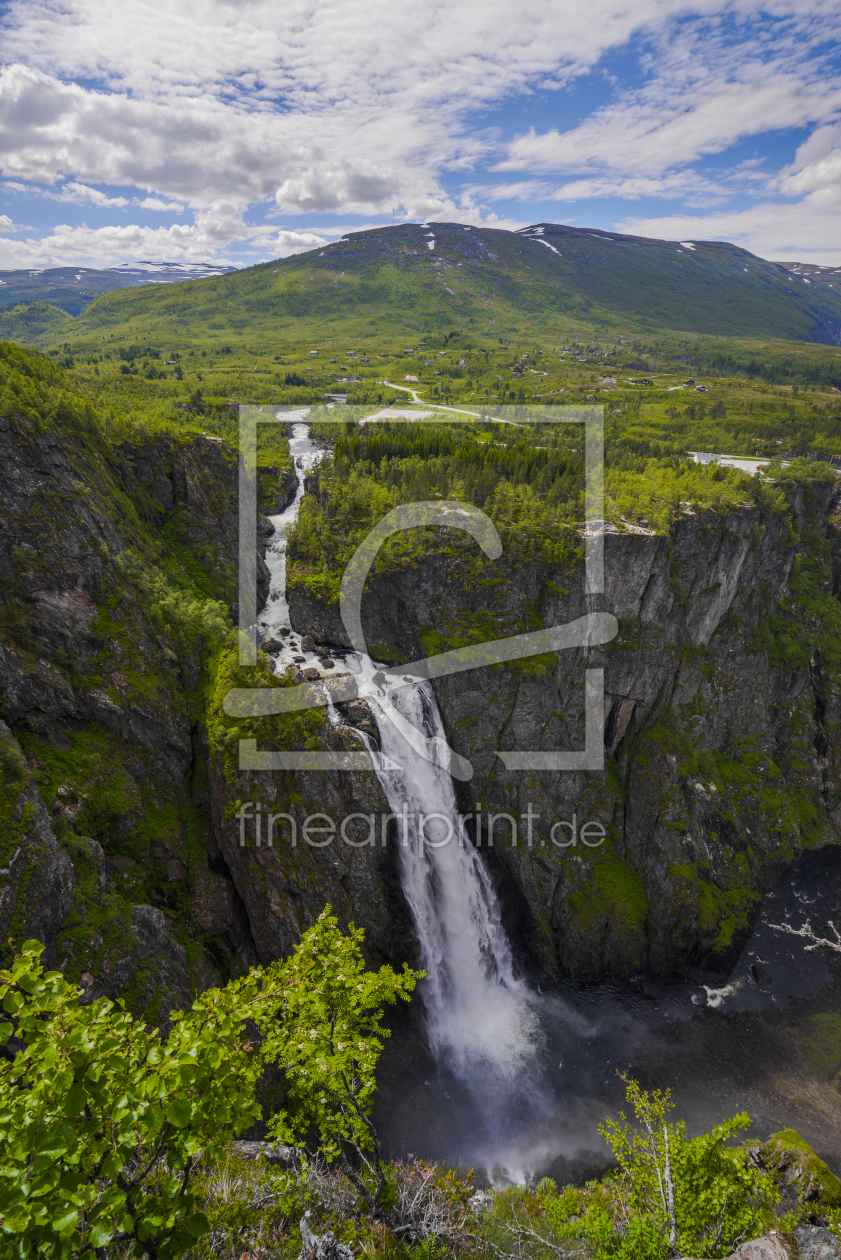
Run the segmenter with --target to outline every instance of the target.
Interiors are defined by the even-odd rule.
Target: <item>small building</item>
[[[419,378],[414,375],[406,375],[403,380],[412,382],[419,383]]]

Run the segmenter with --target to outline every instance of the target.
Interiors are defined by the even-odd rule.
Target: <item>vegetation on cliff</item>
[[[625,1078],[634,1118],[608,1119],[601,1130],[617,1164],[604,1180],[559,1189],[550,1178],[494,1195],[474,1192],[473,1177],[415,1160],[383,1164],[370,1116],[376,1065],[388,1032],[382,1023],[384,1007],[411,996],[417,973],[364,969],[361,932],[343,935],[328,908],[288,959],[202,995],[187,1012],[173,1014],[167,1039],[104,998],[88,1005],[58,971],[43,973],[40,942],[28,942],[0,977],[5,1055],[0,1063],[0,1255],[21,1260],[131,1254],[157,1260],[236,1255],[244,1247],[264,1257],[288,1257],[313,1224],[368,1254],[410,1260],[466,1256],[482,1260],[515,1255],[524,1260],[558,1260],[572,1254],[595,1260],[661,1260],[682,1253],[721,1258],[741,1242],[771,1228],[788,1235],[804,1220],[841,1221],[841,1185],[796,1133],[780,1132],[762,1146],[727,1144],[750,1121],[741,1114],[690,1140],[682,1123],[668,1123],[669,1093],[647,1093]],[[316,1149],[280,1148],[281,1167],[243,1160],[266,1149],[231,1148],[231,1142],[260,1112],[254,1091],[265,1064],[281,1064],[287,1089],[269,1127],[281,1138],[315,1141]],[[799,1179],[784,1175],[794,1157]]]

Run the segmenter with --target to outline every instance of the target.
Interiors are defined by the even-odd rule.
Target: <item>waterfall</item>
[[[512,1080],[521,1073],[534,1048],[536,1024],[527,989],[516,971],[510,945],[502,925],[500,905],[484,863],[466,836],[448,769],[419,756],[387,716],[390,704],[429,738],[444,737],[443,725],[431,684],[420,680],[395,692],[385,704],[380,696],[378,720],[383,758],[374,765],[393,813],[398,816],[398,842],[403,891],[414,918],[426,980],[420,988],[425,1008],[430,1046],[437,1061],[465,1082],[490,1072],[497,1080]]]
[[[381,751],[366,741],[391,810],[398,819],[397,837],[402,888],[414,920],[419,946],[419,965],[428,973],[419,986],[430,1048],[442,1074],[453,1078],[474,1102],[472,1122],[480,1132],[484,1151],[494,1158],[512,1131],[512,1116],[535,1102],[534,1073],[526,1070],[540,1040],[536,1006],[517,970],[502,922],[500,904],[482,857],[465,834],[445,756],[433,762],[424,758],[397,727],[409,723],[427,740],[447,750],[444,728],[431,683],[418,679],[389,692],[376,663],[348,651],[344,663],[356,675],[358,694],[369,700],[379,727]],[[304,473],[321,459],[301,411],[298,423],[293,412],[290,452],[296,463],[299,484],[296,498],[282,514],[269,518],[276,529],[265,558],[271,575],[269,598],[257,621],[262,641],[274,639],[275,672],[282,674],[294,659],[318,666],[318,656],[305,652],[290,625],[286,591],[286,535],[299,510]],[[328,703],[330,720],[339,721],[337,711]]]
[[[273,639],[284,646],[274,653],[274,672],[282,676],[295,657],[304,661],[306,667],[318,663],[317,657],[301,648],[297,637],[291,630],[286,592],[286,561],[287,533],[297,516],[303,494],[303,483],[306,472],[317,464],[323,454],[311,439],[309,424],[303,422],[308,408],[284,416],[291,422],[289,449],[297,477],[298,485],[295,497],[283,512],[268,518],[275,529],[266,552],[265,560],[270,573],[270,587],[267,601],[258,618],[258,630],[261,642]]]

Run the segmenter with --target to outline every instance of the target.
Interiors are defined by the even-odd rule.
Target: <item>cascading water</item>
[[[273,639],[283,645],[275,654],[275,673],[282,674],[295,658],[303,658],[307,666],[318,663],[317,656],[304,651],[291,631],[286,593],[286,558],[287,534],[299,511],[305,475],[320,459],[322,454],[311,438],[309,425],[302,422],[306,410],[286,415],[292,426],[289,441],[289,448],[297,476],[298,484],[295,497],[282,513],[268,517],[275,530],[266,553],[266,563],[270,573],[270,588],[267,602],[258,618],[258,630],[262,641]]]
[[[376,702],[383,760],[375,766],[393,813],[398,816],[399,849],[403,890],[415,920],[422,963],[428,974],[422,987],[431,1049],[439,1063],[464,1080],[475,1079],[476,1073],[492,1073],[498,1080],[516,1078],[533,1052],[537,1026],[525,985],[516,972],[510,946],[502,925],[499,902],[482,859],[465,835],[448,769],[421,757],[387,717],[391,705],[428,738],[443,741],[443,727],[432,686],[420,680]]]
[[[372,762],[393,813],[399,817],[398,838],[402,887],[415,922],[419,945],[419,963],[428,973],[421,987],[430,1047],[439,1067],[471,1090],[487,1140],[498,1142],[514,1096],[522,1096],[526,1068],[538,1042],[538,1022],[528,990],[517,973],[509,942],[502,925],[499,901],[484,863],[465,833],[447,766],[424,759],[399,730],[401,717],[429,740],[446,749],[443,725],[431,684],[420,680],[386,693],[375,663],[349,652],[344,662],[357,675],[359,695],[369,699],[380,731],[381,754],[371,747]],[[275,671],[281,674],[294,659],[318,666],[318,656],[304,652],[291,630],[286,593],[286,534],[298,514],[305,472],[317,463],[321,454],[310,438],[308,424],[293,419],[290,446],[299,480],[297,496],[284,512],[270,518],[276,530],[265,559],[271,574],[270,596],[258,620],[262,641],[273,639],[283,645],[275,654]],[[337,720],[336,711],[329,705],[331,718]]]

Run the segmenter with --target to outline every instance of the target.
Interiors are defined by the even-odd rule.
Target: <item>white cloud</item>
[[[740,80],[735,82],[714,74],[699,76],[696,68],[691,76],[670,73],[667,65],[659,81],[600,110],[570,131],[538,134],[533,129],[510,144],[507,156],[494,169],[542,171],[602,171],[655,178],[676,167],[684,168],[701,157],[722,151],[745,137],[787,127],[799,127],[831,115],[841,107],[841,80],[827,81],[816,75],[811,82],[791,71],[757,62],[739,67]]]
[[[341,102],[345,107],[374,102],[430,104],[444,99],[489,104],[539,78],[561,82],[593,64],[605,49],[624,44],[635,30],[690,9],[668,0],[639,0],[631,7],[622,0],[595,0],[585,8],[568,0],[524,0],[514,8],[505,0],[428,0],[422,5],[395,5],[389,0],[344,0],[327,6],[314,0],[288,0],[280,13],[274,0],[253,0],[235,7],[222,0],[170,0],[164,16],[155,0],[126,0],[118,7],[106,0],[15,0],[7,6],[4,39],[6,61],[18,60],[60,77],[83,77],[143,99],[211,95],[266,105],[281,95],[286,109],[319,111]],[[715,10],[715,0],[700,0],[700,9]]]
[[[0,217],[0,233],[11,233],[15,231],[15,228],[12,219],[3,213]]]
[[[692,171],[667,172],[661,177],[632,176],[626,177],[608,176],[594,177],[575,180],[560,186],[548,195],[554,200],[571,202],[606,197],[634,200],[649,198],[681,199],[691,205],[710,205],[724,200],[730,192],[717,182],[703,177]]]
[[[668,240],[722,240],[736,243],[763,258],[780,261],[801,261],[827,265],[841,265],[841,235],[836,197],[827,198],[815,195],[795,204],[761,204],[739,211],[725,211],[696,216],[682,214],[658,217],[631,217],[616,225],[616,230]]]
[[[834,123],[817,129],[798,150],[794,162],[782,172],[779,187],[784,194],[793,195],[831,190],[841,194],[841,123]]]
[[[61,185],[59,191],[48,194],[58,200],[80,204],[90,204],[100,208],[107,207],[126,207],[129,203],[128,199],[121,197],[109,197],[101,191],[73,181]]]
[[[737,211],[724,210],[697,216],[682,214],[658,217],[630,217],[616,228],[670,239],[721,239],[733,241],[764,258],[786,261],[802,260],[829,265],[841,265],[841,219],[838,212],[841,199],[841,122],[818,127],[798,149],[793,162],[781,172],[778,178],[768,180],[769,191],[782,194],[790,200],[777,203],[768,201]]]
[[[142,208],[153,211],[168,212],[179,214],[183,212],[184,206],[178,202],[170,201],[164,201],[159,198],[153,197],[148,197],[136,203]]]
[[[328,241],[324,236],[304,231],[280,230],[274,230],[271,236],[264,236],[262,229],[259,235],[255,233],[252,239],[260,242],[269,257],[285,257],[328,245]]]
[[[443,171],[468,168],[492,156],[496,141],[466,126],[469,110],[487,109],[538,84],[570,82],[640,29],[658,30],[691,10],[673,0],[595,0],[588,6],[554,0],[526,0],[514,8],[505,0],[429,0],[423,5],[396,6],[389,0],[341,0],[328,6],[311,0],[289,0],[280,19],[273,0],[251,0],[247,6],[232,6],[219,0],[172,0],[164,18],[152,0],[60,0],[16,0],[7,8],[3,52],[9,63],[0,80],[0,153],[7,176],[49,183],[63,176],[90,184],[134,186],[199,207],[225,196],[246,205],[278,193],[283,208],[375,213],[400,204],[413,216],[446,199],[439,182]],[[579,164],[590,140],[615,126],[607,115],[575,138],[527,136],[511,148],[508,162],[559,169],[558,144]],[[637,146],[651,145],[656,126],[640,102]],[[728,0],[695,0],[694,11],[713,13]],[[61,81],[74,75],[103,85],[100,91]],[[679,144],[664,133],[661,145]]]
[[[328,244],[324,237],[311,232],[286,230],[264,225],[252,226],[245,223],[235,207],[221,203],[195,216],[194,223],[155,228],[132,224],[94,228],[57,225],[49,236],[0,243],[0,267],[57,266],[73,263],[102,267],[127,259],[143,259],[172,262],[232,261],[226,253],[233,246],[256,245],[261,257],[268,259],[307,251]]]
[[[86,257],[209,258],[237,243],[295,253],[323,235],[250,229],[243,218],[248,205],[274,203],[279,214],[348,214],[443,219],[503,226],[487,205],[506,196],[573,202],[603,198],[675,198],[690,206],[713,206],[736,186],[802,198],[838,189],[841,148],[835,118],[841,107],[841,78],[826,68],[826,50],[839,33],[839,14],[832,0],[705,0],[593,0],[585,7],[571,0],[425,0],[424,4],[395,5],[392,0],[287,0],[280,11],[274,0],[170,0],[165,9],[151,0],[10,0],[2,24],[4,68],[0,73],[0,169],[19,192],[38,184],[45,195],[104,211],[128,208],[120,188],[143,210],[178,215],[189,205],[195,220],[162,227],[56,227],[44,241],[17,241],[14,248],[74,261]],[[531,129],[503,148],[488,111],[508,100],[564,89],[642,32],[645,85],[630,91],[604,84],[614,98],[573,128]],[[729,176],[692,171],[693,162],[764,131],[818,124],[818,129],[778,180],[744,164]],[[524,175],[506,186],[480,182],[457,196],[444,188],[446,174],[493,164]],[[561,92],[549,99],[559,115],[568,105]],[[472,126],[471,111],[481,111],[481,130]]]

